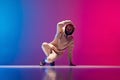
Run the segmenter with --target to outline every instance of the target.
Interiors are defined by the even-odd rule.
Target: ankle
[[[49,66],[55,66],[55,62],[53,62],[49,64],[51,65]]]

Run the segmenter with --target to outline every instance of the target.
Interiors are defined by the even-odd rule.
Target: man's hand
[[[68,24],[73,24],[71,20],[65,20],[58,23],[59,26],[64,26]]]
[[[60,54],[64,52],[59,50],[54,46],[51,47],[51,51],[52,53],[52,49],[56,54]]]
[[[71,63],[68,65],[73,66],[77,66],[75,64]]]
[[[71,20],[67,20],[63,21],[64,23],[64,25],[71,24],[73,24]]]

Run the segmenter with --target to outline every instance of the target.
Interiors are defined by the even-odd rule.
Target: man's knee
[[[49,45],[48,44],[47,42],[43,42],[41,46],[43,48],[44,48]]]

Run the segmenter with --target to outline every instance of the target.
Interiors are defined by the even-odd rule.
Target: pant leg
[[[45,62],[49,63],[53,63],[52,62],[56,60],[54,59],[56,59],[58,55],[52,50],[51,51],[51,47],[53,47],[53,45],[50,43],[44,42],[42,45],[42,49],[45,54],[47,57],[45,60]],[[56,46],[54,46],[54,47],[55,47]]]
[[[45,42],[43,42],[41,48],[42,46],[42,49],[46,56],[50,56],[49,55],[51,52],[51,46],[50,48],[49,43]]]
[[[57,55],[52,49],[52,53],[50,55],[49,53],[49,57],[48,55],[46,59],[45,62],[50,63],[54,62],[57,58],[58,57],[58,53]]]

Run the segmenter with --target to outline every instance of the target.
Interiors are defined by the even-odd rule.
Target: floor
[[[47,66],[42,67],[35,65],[37,66],[32,65],[34,66],[0,66],[0,80],[120,80],[120,67],[118,66],[72,66],[74,67],[66,66],[57,66],[53,67]]]

